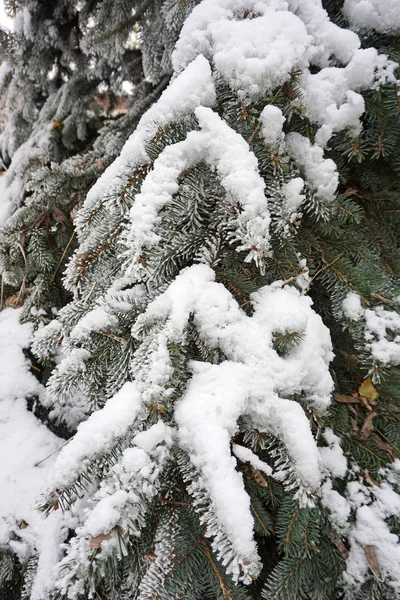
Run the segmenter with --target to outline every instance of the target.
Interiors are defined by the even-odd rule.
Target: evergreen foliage
[[[400,107],[397,81],[400,43],[395,34],[367,29],[352,33],[341,0],[312,1],[281,3],[247,0],[81,2],[78,8],[62,0],[50,4],[29,0],[12,6],[22,24],[15,34],[0,32],[4,77],[2,92],[8,119],[0,138],[4,172],[3,227],[1,231],[2,306],[22,306],[21,320],[33,322],[36,332],[29,351],[37,376],[46,389],[30,407],[52,430],[69,440],[59,453],[41,502],[43,535],[36,543],[14,535],[0,553],[0,577],[7,599],[208,600],[396,599],[400,589],[396,560],[400,555],[399,442],[399,248]],[[118,104],[123,80],[134,86],[121,114]],[[26,543],[17,564],[14,542]],[[279,30],[278,61],[271,59]]]

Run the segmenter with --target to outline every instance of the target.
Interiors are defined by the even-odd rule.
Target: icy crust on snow
[[[61,446],[61,441],[44,426],[33,414],[27,410],[26,399],[43,393],[43,388],[30,371],[30,364],[23,353],[23,349],[29,347],[32,336],[32,324],[22,324],[18,321],[22,310],[7,308],[0,312],[0,454],[3,458],[0,474],[0,545],[7,545],[18,554],[21,560],[25,560],[40,542],[43,523],[43,518],[35,509],[35,504],[44,487],[47,473],[54,459],[50,458],[40,465],[35,465]]]
[[[400,363],[400,313],[394,310],[387,310],[381,305],[371,309],[363,309],[359,295],[353,292],[349,292],[343,301],[342,306],[344,316],[351,321],[363,324],[365,344],[367,350],[371,355],[374,361],[386,364],[393,364],[395,365]]]
[[[375,30],[382,33],[400,33],[400,13],[398,0],[345,0],[342,11],[354,29],[363,30]]]
[[[265,183],[259,174],[257,160],[245,140],[225,123],[217,114],[207,107],[197,107],[194,111],[200,126],[200,131],[190,131],[184,141],[166,147],[155,161],[153,171],[146,177],[140,193],[136,197],[130,214],[131,224],[127,239],[129,256],[133,250],[133,262],[140,264],[138,260],[142,251],[158,244],[161,238],[155,231],[156,225],[161,221],[160,210],[171,202],[179,187],[178,179],[181,173],[202,160],[216,169],[220,177],[220,183],[225,189],[232,206],[239,204],[242,209],[237,218],[236,236],[242,243],[240,250],[250,250],[247,260],[253,259],[258,263],[268,254],[270,217],[267,200],[264,194]]]
[[[79,425],[76,434],[60,453],[55,464],[51,482],[52,488],[63,487],[72,481],[83,471],[90,461],[111,449],[116,440],[126,434],[129,429],[140,416],[142,407],[141,397],[136,384],[132,382],[126,382],[116,395],[109,399],[103,408],[95,412],[84,422]]]
[[[161,320],[165,322],[162,330],[168,341],[183,341],[190,316],[200,336],[208,346],[220,349],[226,358],[220,365],[192,362],[191,366],[193,374],[186,391],[175,412],[175,420],[178,425],[178,444],[189,453],[191,460],[201,474],[221,524],[235,551],[251,566],[257,563],[258,557],[253,537],[253,522],[250,510],[249,498],[244,489],[242,477],[235,469],[236,459],[231,455],[230,440],[237,430],[237,419],[246,414],[258,429],[271,433],[281,439],[287,448],[299,478],[305,486],[314,489],[319,486],[321,478],[318,452],[307,417],[298,403],[287,398],[292,394],[304,392],[307,401],[322,412],[329,403],[332,382],[329,372],[329,363],[332,358],[330,335],[320,318],[311,308],[311,300],[293,288],[283,288],[278,285],[264,287],[252,296],[254,315],[250,318],[241,310],[229,292],[222,284],[216,283],[214,270],[204,265],[197,265],[186,269],[173,281],[164,293],[156,298],[138,318],[132,329],[132,335],[137,336],[146,324]],[[273,333],[300,332],[304,337],[287,358],[281,358],[273,348]],[[141,383],[149,392],[154,384],[159,390],[160,380],[153,381],[150,373]]]

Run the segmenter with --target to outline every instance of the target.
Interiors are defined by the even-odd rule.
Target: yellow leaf
[[[361,385],[358,390],[360,395],[368,399],[373,401],[377,399],[379,396],[379,394],[375,388],[370,378],[367,378]]]
[[[63,127],[63,123],[59,121],[54,121],[52,127],[51,126],[51,131],[53,131],[59,128]]]

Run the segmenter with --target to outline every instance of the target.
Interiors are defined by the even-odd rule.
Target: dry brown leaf
[[[366,560],[370,568],[373,573],[378,579],[382,580],[382,575],[375,547],[372,545],[367,545],[363,547]]]
[[[368,438],[374,426],[373,423],[373,418],[377,416],[377,412],[373,412],[369,413],[365,420],[361,430],[360,438],[364,441]]]
[[[341,554],[344,559],[346,560],[348,556],[348,550],[346,546],[344,544],[339,538],[334,538],[333,541],[335,545]]]
[[[364,396],[360,396],[360,399],[362,403],[366,408],[368,411],[372,411],[372,408],[370,402]],[[374,404],[376,404],[375,401]],[[372,401],[371,402],[372,404]]]
[[[371,441],[373,442],[375,446],[387,453],[392,461],[394,460],[393,447],[390,443],[383,440],[381,438],[378,434],[374,433],[373,433],[371,437]]]
[[[364,476],[367,482],[374,486],[378,486],[379,485],[377,481],[370,475],[368,469],[364,469]]]
[[[157,556],[153,553],[151,552],[144,556],[144,560],[148,565],[152,563],[156,557]]]
[[[53,217],[58,223],[68,225],[69,221],[67,217],[59,208],[55,207],[52,212]]]
[[[356,404],[361,402],[360,398],[359,397],[355,397],[352,395],[335,394],[334,397],[335,400],[340,403]]]
[[[348,188],[348,189],[343,192],[345,193],[342,193],[343,197],[348,198],[348,197],[357,196],[358,194],[358,190],[355,188]]]
[[[267,481],[261,473],[260,471],[254,468],[252,468],[252,471],[253,477],[257,484],[262,487],[268,487],[268,483]]]
[[[106,534],[102,533],[98,535],[90,538],[90,546],[95,549],[96,549],[100,548],[103,541],[108,540],[112,537],[111,536],[110,534]]]
[[[18,307],[22,306],[23,302],[22,303],[22,298],[17,296],[9,296],[5,301],[5,306],[8,306],[14,308],[18,308]]]
[[[69,213],[69,216],[71,220],[74,220],[77,215],[78,211],[78,208],[75,206],[74,206]]]

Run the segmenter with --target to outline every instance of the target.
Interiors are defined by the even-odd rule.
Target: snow
[[[260,115],[261,129],[261,134],[264,140],[264,143],[273,150],[277,148],[282,141],[284,136],[282,128],[286,119],[283,115],[282,111],[275,105],[269,104],[262,111]]]
[[[258,458],[250,449],[240,445],[235,442],[232,446],[233,452],[237,458],[243,462],[249,462],[253,468],[257,469],[265,473],[267,476],[271,476],[273,472],[271,467],[266,463]]]
[[[319,0],[264,1],[248,0],[203,0],[191,13],[184,25],[173,56],[173,64],[176,71],[181,72],[197,55],[203,55],[210,60],[221,77],[244,98],[266,94],[286,82],[291,72],[301,69],[300,85],[303,95],[302,99],[309,119],[320,126],[316,139],[318,146],[325,147],[333,133],[347,129],[356,135],[361,129],[360,118],[364,110],[364,101],[359,91],[389,80],[394,82],[395,63],[377,52],[375,48],[360,49],[360,41],[355,33],[341,28],[332,23]],[[255,18],[238,20],[238,15],[252,10]],[[345,67],[332,66],[332,54]],[[309,68],[313,64],[322,68],[318,73],[311,73]]]
[[[283,84],[292,69],[299,69],[305,66],[304,56],[309,40],[305,26],[294,14],[286,11],[268,11],[264,15],[254,19],[239,21],[228,19],[212,20],[208,28],[207,34],[211,48],[211,56],[218,72],[242,97],[258,94],[264,94],[268,91]],[[181,42],[178,41],[175,60],[179,60],[179,51],[185,51],[181,47],[187,33],[184,26],[181,37]],[[204,2],[198,7],[212,17],[211,2]],[[192,14],[193,19],[195,15],[195,9]],[[190,24],[190,17],[186,24]]]
[[[400,32],[400,13],[398,0],[345,0],[343,7],[343,11],[353,28],[361,30],[375,30],[381,33],[389,33],[394,34]]]
[[[35,547],[40,543],[43,525],[43,516],[34,508],[39,496],[44,489],[45,481],[54,458],[49,458],[39,465],[35,465],[61,446],[62,441],[49,431],[27,408],[26,399],[35,397],[43,393],[43,388],[30,371],[30,364],[22,350],[28,347],[32,337],[32,324],[19,324],[21,309],[6,308],[0,314],[0,455],[4,458],[0,472],[0,545],[8,544],[18,555],[21,560],[26,560]]]
[[[94,459],[110,450],[118,438],[124,436],[136,420],[140,418],[142,405],[140,395],[134,382],[127,382],[113,397],[108,400],[103,408],[95,412],[84,422],[79,425],[77,432],[68,444],[61,451],[54,466],[50,483],[53,488],[63,487],[74,480],[86,467]]]
[[[342,305],[344,314],[349,320],[357,321],[363,316],[364,312],[359,295],[353,292],[349,292],[346,297],[343,301]]]
[[[361,299],[355,292],[349,292],[343,301],[342,305],[344,314],[349,320],[363,323],[364,332],[365,345],[373,360],[385,364],[393,364],[395,365],[400,363],[400,316],[398,312],[394,310],[387,310],[381,305],[375,307],[371,309],[364,309],[361,304]]]
[[[41,326],[35,333],[32,345],[32,351],[34,355],[39,356],[43,359],[49,359],[55,351],[56,340],[60,340],[62,336],[62,324],[58,319],[53,319],[50,323],[45,326]]]
[[[173,437],[173,432],[172,428],[166,425],[163,421],[160,420],[146,431],[141,432],[134,436],[133,441],[137,447],[143,450],[148,454],[157,446],[163,442],[167,442],[167,445],[171,445]]]
[[[82,215],[93,207],[106,196],[110,197],[120,192],[123,186],[127,184],[133,171],[140,166],[150,161],[145,148],[146,143],[153,137],[159,128],[181,119],[193,112],[195,108],[201,105],[210,106],[214,105],[216,97],[209,62],[203,57],[199,55],[185,71],[175,78],[159,99],[142,117],[137,127],[125,144],[119,156],[105,171],[88,193],[84,203],[84,211],[79,212],[76,221],[78,232],[82,225]]]
[[[41,536],[38,549],[39,553],[38,563],[36,576],[34,580],[30,597],[31,600],[44,600],[49,597],[53,585],[54,577],[54,570],[59,560],[62,558],[63,550],[62,544],[66,536],[67,532],[60,512],[53,512],[41,524]]]
[[[106,534],[109,533],[121,517],[121,510],[125,505],[128,499],[128,493],[123,490],[119,490],[111,495],[107,495],[104,499],[100,500],[89,516],[85,523],[85,530],[93,536],[96,536],[102,533]]]
[[[140,269],[143,268],[139,260],[143,250],[151,248],[159,243],[161,237],[154,231],[157,224],[161,221],[160,210],[173,201],[173,196],[179,189],[179,176],[186,170],[200,161],[204,161],[217,170],[232,206],[239,204],[243,209],[236,218],[237,226],[236,238],[243,243],[237,250],[250,250],[248,261],[252,258],[258,263],[269,253],[269,231],[270,219],[267,200],[264,194],[265,183],[259,174],[257,160],[244,139],[227,125],[211,108],[198,106],[195,111],[200,127],[200,131],[190,131],[184,141],[168,146],[161,152],[154,164],[154,168],[146,178],[130,212],[131,226],[127,239],[129,256],[133,252]]]
[[[329,509],[333,524],[340,530],[347,531],[348,527],[348,522],[351,512],[350,506],[345,498],[332,488],[332,483],[329,479],[321,486],[321,500],[323,505]]]
[[[101,560],[115,553],[119,559],[125,551],[116,534],[116,526],[120,527],[123,531],[129,531],[130,536],[140,536],[147,509],[147,503],[158,493],[159,476],[166,461],[170,457],[169,444],[170,434],[164,429],[165,439],[160,434],[162,427],[156,425],[148,430],[147,442],[151,439],[156,445],[151,445],[151,456],[140,447],[127,448],[117,462],[103,480],[92,498],[88,499],[81,513],[81,524],[75,528],[77,534],[68,544],[66,556],[58,563],[54,586],[70,598],[75,598],[77,594],[82,593],[87,570],[89,566],[94,542],[101,548]],[[141,440],[146,444],[145,437]]]
[[[97,307],[85,315],[72,330],[69,337],[75,342],[83,341],[86,338],[93,332],[99,332],[110,329],[118,325],[118,320],[115,316],[110,314],[102,307]]]
[[[23,354],[23,349],[28,348],[32,337],[32,325],[28,323],[22,324],[19,321],[21,313],[21,309],[5,308],[0,313],[0,392],[2,401],[7,400],[14,400],[21,398],[32,397],[41,393],[42,389],[38,381],[30,371],[30,364]]]
[[[400,549],[399,538],[391,532],[385,520],[391,516],[398,518],[400,514],[400,497],[387,482],[368,490],[363,484],[357,482],[350,482],[347,487],[350,504],[357,509],[355,525],[351,527],[349,535],[350,545],[350,550],[344,575],[345,582],[352,587],[357,587],[364,582],[369,568],[366,558],[365,547],[373,547],[383,579],[389,583],[399,594],[400,590],[400,579],[398,566],[400,559]]]
[[[285,137],[286,148],[289,155],[304,175],[306,181],[317,198],[325,200],[327,202],[333,202],[338,184],[339,180],[335,163],[330,159],[325,159],[322,148],[317,145],[312,145],[309,139],[293,131]]]
[[[293,217],[305,198],[304,194],[300,194],[303,190],[304,186],[304,181],[301,177],[297,177],[290,180],[290,181],[283,185],[283,191],[285,200],[284,205],[284,209],[287,214]]]
[[[333,490],[330,478],[347,476],[348,466],[337,437],[329,428],[323,433],[327,445],[319,449],[310,427],[310,415],[293,397],[300,394],[304,404],[321,415],[328,407],[333,386],[329,368],[333,355],[329,333],[305,292],[310,282],[308,273],[297,279],[301,292],[279,280],[251,295],[252,317],[247,315],[206,264],[196,264],[182,271],[157,297],[150,284],[125,293],[125,301],[119,302],[117,284],[70,331],[57,320],[37,333],[33,350],[48,358],[63,337],[63,356],[50,378],[48,405],[61,375],[73,382],[84,374],[89,351],[75,347],[92,333],[112,329],[119,323],[111,308],[131,309],[130,300],[144,310],[131,329],[137,345],[131,368],[131,381],[79,426],[76,434],[60,451],[58,457],[33,466],[61,445],[26,408],[26,397],[44,394],[21,350],[31,343],[32,327],[18,323],[19,312],[7,309],[0,313],[0,449],[12,455],[2,471],[0,506],[0,543],[8,543],[24,559],[34,546],[40,550],[39,569],[31,598],[45,598],[54,583],[54,565],[59,559],[65,524],[56,514],[45,522],[33,506],[41,493],[71,485],[90,463],[111,450],[120,437],[132,444],[88,495],[66,555],[57,565],[72,569],[59,577],[56,586],[72,598],[82,594],[81,582],[87,570],[92,536],[107,535],[100,543],[103,558],[116,548],[115,526],[139,536],[146,504],[158,492],[159,474],[177,446],[186,452],[198,475],[188,491],[204,488],[215,523],[202,516],[218,558],[228,542],[233,549],[226,572],[248,583],[260,570],[250,502],[237,461],[243,461],[271,476],[284,481],[283,468],[263,462],[250,449],[231,443],[241,416],[262,433],[274,435],[285,446],[300,492],[320,495],[338,528],[348,533],[351,545],[346,577],[349,585],[362,583],[368,568],[363,547],[371,543],[376,549],[383,573],[399,588],[396,569],[400,559],[398,541],[384,520],[400,513],[400,501],[388,484],[369,490],[359,482],[350,481],[344,496]],[[264,258],[270,255],[270,213],[258,162],[247,141],[226,123],[217,111],[215,83],[221,81],[237,92],[245,106],[252,100],[269,102],[260,113],[259,132],[268,151],[292,160],[300,173],[281,187],[283,217],[291,223],[299,216],[307,187],[318,200],[333,204],[339,181],[336,165],[324,152],[333,135],[344,130],[357,137],[365,104],[360,92],[394,80],[394,64],[373,48],[361,49],[358,35],[331,23],[319,0],[203,0],[193,9],[184,26],[173,56],[175,76],[158,101],[147,111],[115,161],[90,190],[75,221],[80,245],[68,267],[70,273],[85,253],[93,249],[102,228],[86,227],[88,216],[104,203],[111,216],[116,209],[115,200],[129,187],[134,171],[144,166],[149,170],[132,206],[123,239],[125,264],[124,285],[147,281],[140,255],[162,243],[162,210],[173,202],[183,172],[204,161],[218,176],[233,216],[228,226],[233,239],[262,270]],[[191,361],[188,383],[174,407],[173,427],[160,420],[145,430],[146,405],[154,403],[159,408],[171,397],[173,368],[169,351],[170,342],[185,343],[189,321],[207,347],[222,351],[221,364]],[[357,294],[349,293],[343,302],[343,316],[365,326],[365,341],[375,361],[400,362],[400,317],[382,307],[364,310]],[[16,153],[0,184],[3,195],[0,223],[20,204],[28,161],[40,159],[48,146],[49,126],[44,124]],[[314,142],[298,133],[284,134],[285,117],[270,97],[300,68],[299,93],[292,105],[318,129]],[[356,27],[397,28],[397,16],[390,17],[394,3],[386,0],[384,17],[376,0],[346,0],[344,10]],[[167,146],[153,163],[146,146],[159,129],[193,116],[199,124],[183,141]],[[294,333],[301,334],[297,343],[284,358],[273,349],[275,337]],[[70,389],[63,389],[72,422],[86,415]],[[298,255],[299,262],[306,270],[306,260]]]
[[[393,364],[395,365],[400,363],[400,315],[398,312],[386,310],[383,306],[377,306],[373,310],[369,309],[365,310],[365,321],[366,325],[365,336],[369,348],[374,359],[385,364]],[[389,332],[393,332],[393,340],[387,339]]]
[[[335,477],[345,478],[344,477],[347,471],[347,461],[343,453],[343,451],[340,445],[340,438],[334,434],[330,428],[326,428],[324,435],[325,440],[328,444],[328,446],[319,447],[320,459],[324,472]]]
[[[236,462],[230,451],[230,440],[237,430],[239,417],[247,414],[257,429],[274,434],[283,441],[294,463],[298,477],[312,489],[318,488],[321,480],[318,449],[312,436],[308,419],[298,403],[287,399],[291,394],[303,391],[308,401],[318,410],[323,411],[329,403],[332,381],[329,372],[329,363],[332,357],[329,333],[318,316],[311,310],[311,300],[293,288],[282,288],[276,285],[263,288],[251,296],[255,314],[250,318],[240,309],[231,295],[222,284],[215,283],[215,272],[206,265],[196,265],[182,271],[165,292],[153,300],[138,318],[132,332],[134,336],[149,323],[165,321],[162,330],[170,341],[182,341],[190,316],[202,340],[212,348],[220,348],[227,360],[218,365],[191,361],[192,377],[182,398],[178,403],[175,412],[175,420],[178,426],[178,443],[189,455],[192,462],[200,472],[224,530],[236,551],[248,565],[249,572],[255,572],[258,557],[253,537],[253,525],[248,496],[244,489],[242,476],[235,468]],[[303,333],[304,338],[286,359],[279,356],[273,348],[272,339],[275,332],[297,331]],[[153,382],[148,378],[147,383],[148,394]]]

